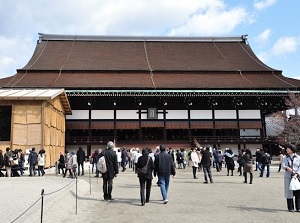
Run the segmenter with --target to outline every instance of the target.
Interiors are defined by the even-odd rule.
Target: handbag
[[[13,159],[11,162],[11,166],[17,166],[19,164],[18,159],[13,160],[15,159]]]
[[[149,156],[146,164],[144,167],[140,168],[138,172],[139,172],[139,175],[146,175],[147,173],[149,160],[150,158]]]
[[[293,191],[298,190],[300,190],[300,183],[298,179],[294,177],[291,179],[291,181],[289,187],[289,189]]]

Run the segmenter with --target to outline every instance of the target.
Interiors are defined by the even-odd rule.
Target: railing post
[[[44,193],[44,189],[42,189],[41,194],[42,198],[41,207],[41,223],[43,222],[43,203]]]
[[[90,195],[91,193],[91,182],[90,169],[90,164],[89,166],[89,176],[90,190]]]
[[[77,176],[75,177],[76,181],[76,216],[77,214],[77,202],[78,198],[77,193]]]

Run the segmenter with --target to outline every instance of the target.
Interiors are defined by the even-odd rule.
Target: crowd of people
[[[259,177],[270,177],[270,167],[272,158],[267,149],[258,148],[255,153],[255,160],[250,149],[239,149],[237,156],[230,148],[226,148],[223,152],[220,148],[213,148],[209,146],[198,148],[191,148],[188,152],[184,149],[175,150],[170,147],[168,149],[163,145],[157,147],[155,153],[149,148],[142,149],[134,148],[127,150],[125,148],[119,149],[115,149],[114,143],[109,141],[105,150],[98,149],[92,155],[89,161],[92,166],[92,173],[96,173],[95,177],[103,177],[103,196],[105,201],[115,200],[112,196],[113,180],[119,173],[119,168],[123,172],[130,168],[136,173],[139,179],[140,189],[140,197],[142,206],[149,202],[150,198],[153,176],[158,178],[157,185],[160,187],[163,203],[168,204],[168,193],[170,180],[170,176],[176,176],[176,169],[184,169],[191,167],[193,179],[197,179],[197,172],[203,172],[204,180],[204,184],[213,183],[212,168],[215,168],[217,172],[221,172],[224,166],[227,170],[227,176],[233,176],[236,165],[239,176],[244,176],[244,183],[248,183],[248,173],[249,175],[249,183],[253,184],[253,171],[259,171]],[[300,212],[300,188],[296,190],[290,189],[291,179],[295,178],[300,182],[300,157],[296,152],[296,147],[292,145],[288,145],[285,150],[280,151],[278,171],[284,170],[284,192],[287,203],[288,210]],[[85,150],[80,146],[77,152],[60,152],[57,163],[57,173],[61,174],[65,177],[73,178],[84,175],[84,165],[86,158]],[[7,147],[5,153],[0,149],[0,176],[24,176],[25,155],[21,149],[16,149],[12,151]],[[29,176],[44,176],[45,172],[44,168],[46,164],[46,153],[44,149],[40,149],[38,154],[33,147],[30,151],[27,162],[28,162]],[[104,158],[105,170],[99,168],[100,157]],[[5,174],[1,172],[5,166]]]

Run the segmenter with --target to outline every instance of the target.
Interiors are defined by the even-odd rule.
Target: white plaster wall
[[[239,112],[239,119],[261,119],[261,115],[260,110],[241,110],[237,111]]]
[[[66,115],[66,119],[89,119],[89,111],[87,110],[72,110],[72,115]]]
[[[92,110],[91,113],[91,119],[114,119],[114,110]]]
[[[212,110],[190,110],[190,118],[193,119],[212,119]]]
[[[214,111],[215,113],[215,119],[236,119],[236,110],[216,110]]]
[[[138,112],[137,114],[138,110],[117,110],[116,113],[116,119],[139,119],[139,115]]]
[[[168,113],[166,115],[166,119],[188,119],[188,110],[167,110]]]

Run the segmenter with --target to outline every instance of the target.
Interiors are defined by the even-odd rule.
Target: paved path
[[[286,211],[286,202],[283,196],[283,172],[277,173],[277,165],[271,167],[271,178],[258,178],[258,172],[254,172],[254,180],[252,185],[242,183],[243,179],[234,171],[234,176],[226,176],[225,170],[219,173],[213,169],[214,184],[203,184],[203,172],[198,172],[198,179],[193,179],[191,166],[184,170],[178,168],[176,178],[171,178],[168,204],[162,204],[160,189],[155,185],[157,178],[154,178],[150,202],[144,206],[140,206],[139,189],[138,179],[131,169],[121,172],[114,181],[113,197],[117,200],[108,202],[102,199],[102,179],[91,177],[91,195],[87,166],[85,176],[80,176],[77,181],[78,201],[78,210],[76,215],[76,180],[64,178],[60,175],[55,175],[53,169],[47,170],[45,177],[38,177],[0,178],[1,203],[0,208],[0,222],[10,222],[21,214],[35,202],[38,201],[31,209],[14,222],[41,222],[41,189],[45,190],[44,202],[44,209],[43,222],[117,222],[167,222],[215,222],[219,223],[244,222],[266,223],[271,222],[293,222],[297,216],[300,220],[300,213],[290,213]]]

